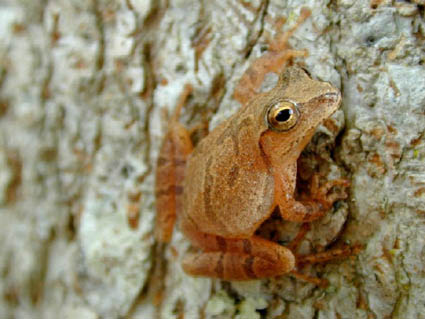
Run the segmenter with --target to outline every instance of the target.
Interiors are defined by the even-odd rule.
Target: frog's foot
[[[318,286],[322,288],[326,288],[329,284],[329,281],[326,279],[324,279],[316,277],[303,274],[294,270],[290,272],[290,276],[291,275],[297,279],[302,281],[311,283]]]
[[[314,174],[310,187],[310,195],[302,194],[302,195],[299,201],[292,198],[282,198],[278,204],[280,213],[281,213],[283,219],[296,222],[311,222],[323,216],[332,206],[335,201],[347,198],[347,193],[345,189],[350,185],[350,181],[343,179],[338,179],[326,182],[325,184],[319,186],[319,176]],[[334,190],[337,187],[339,191]]]
[[[337,259],[345,258],[351,256],[357,255],[361,251],[362,247],[361,245],[355,245],[351,246],[345,245],[340,248],[331,249],[318,253],[301,256],[297,256],[297,267],[301,267],[304,265],[308,264],[325,263]]]
[[[311,222],[323,216],[328,210],[319,202],[308,200],[310,201],[297,201],[291,198],[279,204],[279,211],[283,219],[289,221],[306,223],[307,222]]]
[[[292,270],[290,273],[292,276],[302,281],[309,282],[325,289],[329,284],[328,280],[316,277],[314,277],[298,272],[299,269],[308,264],[324,263],[329,262],[335,259],[345,258],[356,255],[360,252],[362,248],[360,245],[356,245],[352,246],[345,245],[342,247],[329,250],[319,253],[312,254],[301,256],[296,257],[297,270]]]
[[[346,199],[348,196],[346,190],[350,185],[350,181],[342,178],[328,181],[322,185],[319,184],[319,173],[312,176],[312,181],[310,187],[310,195],[313,201],[320,203],[325,210],[330,209],[336,200]]]
[[[259,237],[254,236],[246,239],[229,239],[211,235],[198,236],[195,244],[199,244],[206,251],[202,252],[188,253],[184,258],[182,265],[185,272],[194,276],[200,276],[213,277],[228,280],[250,280],[260,278],[274,277],[290,272],[295,267],[295,257],[289,249],[278,244]]]

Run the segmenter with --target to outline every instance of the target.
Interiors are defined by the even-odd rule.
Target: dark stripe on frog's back
[[[245,115],[247,110],[240,110],[228,119],[224,121],[215,128],[203,139],[200,142],[195,148],[193,152],[193,156],[201,155],[205,156],[205,153],[210,153],[212,148],[222,145],[227,138],[231,139],[233,146],[233,150],[235,155],[239,155],[239,145],[238,136],[240,129],[248,125],[253,121],[252,116]],[[211,143],[214,142],[214,145]]]
[[[213,184],[213,177],[210,171],[210,170],[212,163],[212,157],[209,157],[206,163],[204,178],[203,184],[204,188],[204,205],[205,213],[207,214],[212,213],[211,200],[211,188]]]
[[[230,138],[231,142],[232,140],[233,150],[235,156],[239,156],[239,143],[237,134],[238,134],[237,130],[235,129],[236,123],[237,125],[236,117],[233,117],[227,124],[221,135],[217,138],[217,142],[216,140],[217,145],[223,145],[226,139]]]
[[[227,183],[229,187],[233,187],[239,176],[239,166],[240,165],[236,164],[235,165],[234,164],[230,170],[229,175],[228,173]]]
[[[225,122],[217,127],[205,138],[196,146],[194,151],[191,155],[189,162],[190,168],[190,174],[194,174],[190,179],[192,183],[194,182],[193,177],[199,176],[198,180],[202,180],[199,186],[202,190],[202,192],[197,194],[202,200],[202,208],[199,207],[202,211],[195,212],[191,211],[186,211],[187,214],[203,215],[212,224],[222,228],[226,230],[226,225],[218,217],[212,203],[213,198],[212,195],[215,180],[214,177],[213,165],[218,159],[216,158],[216,154],[223,150],[222,147],[223,143],[230,138],[233,147],[225,153],[231,154],[238,150],[237,136],[235,136],[236,131],[232,129],[232,120],[229,122]],[[191,202],[188,198],[186,202],[191,203]],[[237,175],[237,169],[233,171]],[[186,194],[186,196],[194,196],[193,195]],[[214,140],[219,142],[212,143]],[[194,187],[190,184],[190,188]],[[193,215],[194,219],[198,219]]]
[[[239,138],[238,134],[242,128],[252,123],[252,118],[247,116],[241,121],[239,116],[242,112],[239,111],[230,118],[226,120],[212,131],[209,135],[198,144],[193,153],[193,156],[197,156],[203,154],[205,157],[205,153],[209,153],[211,150],[211,140],[216,142],[214,146],[221,146],[229,137],[232,142],[234,155],[238,156],[240,152]],[[213,135],[220,134],[217,136]]]
[[[254,135],[243,143],[245,144],[240,146],[240,134],[245,128],[256,129],[252,114],[245,109],[239,111],[233,116],[218,126],[205,138],[197,145],[189,160],[189,173],[192,176],[186,180],[191,182],[189,188],[195,194],[184,194],[187,198],[191,196],[199,196],[202,207],[198,207],[196,212],[192,211],[195,207],[187,207],[186,214],[190,214],[196,220],[201,220],[205,218],[209,221],[204,229],[201,224],[199,229],[206,232],[213,230],[209,227],[216,229],[222,229],[224,233],[229,234],[232,230],[228,228],[228,221],[224,219],[218,207],[220,203],[214,203],[213,191],[221,191],[215,187],[220,188],[215,179],[217,178],[215,168],[218,161],[227,167],[224,172],[225,176],[218,177],[226,188],[231,190],[234,187],[243,187],[244,181],[238,182],[243,171],[240,166],[239,160],[242,152],[246,154],[252,150],[259,153],[258,145]],[[267,167],[262,154],[258,154],[254,155],[262,157],[257,159],[263,162],[262,166]],[[267,186],[267,178],[260,180],[261,188]],[[202,189],[202,193],[197,193],[194,184],[197,184],[200,189]],[[227,143],[226,151],[222,148]],[[267,190],[263,190],[263,194],[267,194]],[[192,203],[188,198],[185,202]],[[220,158],[219,154],[225,156]],[[258,207],[253,207],[254,211]],[[201,218],[196,218],[197,214]],[[238,149],[242,147],[245,149]]]
[[[239,156],[240,152],[240,145],[239,140],[240,142],[239,134],[244,127],[248,126],[253,125],[251,117],[246,117],[242,120],[240,120],[235,117],[232,120],[223,133],[216,142],[221,145],[227,139],[225,138],[230,138],[232,141],[234,149],[234,152],[235,156]]]
[[[265,157],[256,144],[249,145],[245,151],[254,150],[258,154],[253,154],[256,162],[254,169],[250,169],[250,165],[245,162],[240,162],[241,158],[235,158],[228,156],[221,158],[208,157],[202,174],[204,178],[204,216],[210,221],[211,225],[216,225],[215,229],[221,229],[223,232],[216,235],[229,236],[236,231],[238,235],[244,235],[244,229],[250,228],[249,223],[243,226],[249,228],[234,229],[234,227],[229,228],[229,217],[238,218],[244,218],[254,211],[258,220],[268,213],[273,199],[273,178],[269,170],[268,162]],[[214,165],[222,166],[227,168],[219,175],[215,176]],[[243,194],[248,190],[255,202],[248,203],[240,201],[248,199]],[[235,199],[242,204],[239,210],[236,209]],[[252,178],[257,182],[256,185],[251,184]],[[223,183],[222,187],[211,183]],[[232,200],[231,195],[236,196]],[[215,162],[224,160],[220,163]],[[225,202],[218,203],[220,200]],[[252,224],[257,223],[254,220]],[[255,191],[256,195],[252,195]]]
[[[241,121],[235,116],[225,124],[226,126],[217,139],[216,147],[220,148],[229,137],[232,142],[233,150],[232,158],[238,158],[240,154],[239,145],[239,134],[243,128],[252,124],[252,117],[246,117]],[[213,205],[211,205],[211,187],[214,182],[211,169],[213,162],[213,154],[208,154],[208,159],[206,163],[204,178],[204,204],[205,214],[211,222],[216,224],[219,223],[226,229],[226,223],[218,218],[214,211]],[[236,159],[236,164],[232,166],[227,175],[227,185],[231,188],[237,180],[239,176],[239,169],[238,162]]]
[[[204,199],[203,206],[205,216],[209,219],[212,224],[220,224],[218,225],[226,230],[226,225],[220,221],[216,215],[212,205],[211,204],[212,200],[211,197],[212,187],[214,182],[214,178],[211,172],[211,167],[213,163],[213,159],[211,155],[207,158],[205,170],[203,177],[203,186],[204,188],[203,201]]]

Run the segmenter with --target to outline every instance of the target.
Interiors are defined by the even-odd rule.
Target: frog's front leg
[[[184,258],[182,265],[185,272],[194,276],[200,276],[213,277],[228,280],[250,280],[260,278],[273,277],[288,273],[294,269],[295,265],[295,257],[289,249],[271,241],[255,236],[243,239],[231,239],[202,233],[193,230],[189,235],[192,243],[204,251],[188,253]]]
[[[332,206],[334,202],[341,199],[345,199],[347,195],[345,191],[339,192],[330,192],[335,186],[344,189],[350,185],[349,181],[344,179],[339,179],[328,181],[322,185],[319,185],[319,175],[317,174],[312,177],[310,188],[310,194],[304,194],[299,201],[294,198],[295,178],[291,178],[287,176],[281,176],[278,184],[277,196],[276,201],[282,218],[289,221],[300,222],[311,222],[323,216]],[[289,176],[296,176],[296,163],[289,171],[291,172]]]

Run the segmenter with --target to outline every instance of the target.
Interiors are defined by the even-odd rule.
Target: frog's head
[[[326,82],[313,80],[306,71],[298,67],[289,67],[281,76],[278,85],[272,90],[264,95],[260,98],[262,110],[258,109],[260,122],[262,122],[257,124],[261,127],[261,134],[260,143],[261,147],[273,164],[283,161],[293,161],[297,159],[304,148],[308,143],[312,137],[318,125],[320,124],[337,110],[341,102],[341,95],[338,89]]]

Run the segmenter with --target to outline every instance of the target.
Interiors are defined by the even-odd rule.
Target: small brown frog
[[[292,57],[306,55],[305,51],[292,51],[287,43],[291,34],[310,14],[309,9],[302,9],[300,17],[295,26],[285,34],[279,33],[266,55],[256,60],[244,75],[235,92],[235,99],[243,104],[239,111],[219,125],[193,149],[189,133],[177,120],[186,99],[192,90],[190,84],[185,87],[159,153],[156,175],[156,195],[157,211],[156,238],[162,242],[169,242],[177,215],[180,222],[180,228],[198,251],[189,253],[183,259],[183,269],[191,275],[214,277],[229,280],[248,280],[257,278],[272,277],[290,273],[296,277],[320,285],[324,281],[295,272],[299,264],[322,262],[338,257],[354,254],[350,248],[330,250],[314,255],[296,257],[293,252],[302,235],[296,237],[288,247],[255,235],[256,230],[277,208],[284,220],[305,223],[310,222],[322,216],[329,210],[335,201],[347,197],[345,192],[338,194],[328,192],[335,186],[347,187],[349,183],[345,180],[330,181],[319,187],[317,180],[313,178],[309,199],[304,196],[299,202],[294,198],[297,172],[297,159],[312,137],[318,125],[337,110],[341,102],[341,93],[329,83],[313,80],[303,68],[293,66],[281,71]],[[267,72],[281,72],[280,77],[276,87],[265,93],[257,93],[261,82]],[[300,233],[306,232],[304,227]]]
[[[293,271],[297,261],[291,250],[274,242],[255,236],[255,232],[277,207],[284,220],[299,222],[310,222],[322,216],[339,197],[327,196],[327,191],[334,185],[345,184],[340,180],[329,182],[316,192],[314,197],[307,201],[296,201],[294,197],[298,157],[310,140],[319,124],[337,110],[341,101],[340,92],[328,83],[314,80],[300,67],[289,67],[281,76],[277,86],[267,93],[258,94],[251,102],[217,127],[193,149],[188,132],[177,120],[178,112],[174,117],[160,152],[158,161],[156,190],[158,219],[157,224],[157,238],[165,242],[169,241],[177,211],[181,229],[194,246],[200,248],[199,252],[186,254],[182,265],[186,272],[193,275],[215,277],[230,280],[244,280],[281,275]],[[189,94],[190,86],[184,91]]]

